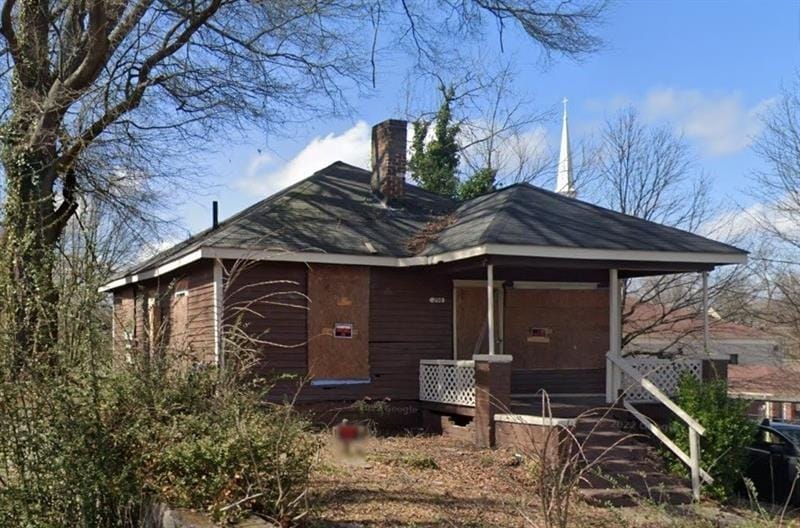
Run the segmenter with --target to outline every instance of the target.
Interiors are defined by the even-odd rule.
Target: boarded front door
[[[471,359],[474,354],[488,354],[487,301],[486,286],[457,286],[454,291],[455,309],[455,334],[456,357],[460,359]],[[503,354],[503,289],[499,285],[494,288],[495,354]]]

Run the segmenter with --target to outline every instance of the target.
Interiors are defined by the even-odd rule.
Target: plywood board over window
[[[307,290],[310,301],[310,310],[308,316],[308,372],[314,380],[365,380],[369,378],[369,307],[370,273],[368,267],[354,266],[316,265],[309,269]]]
[[[455,302],[456,347],[457,359],[472,359],[473,354],[488,354],[487,307],[487,292],[485,286],[471,287],[458,286],[454,288]],[[496,354],[503,354],[503,289],[497,284],[493,289],[494,293],[495,341]]]

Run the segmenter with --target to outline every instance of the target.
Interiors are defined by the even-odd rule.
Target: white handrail
[[[439,365],[456,366],[467,367],[474,366],[474,360],[456,360],[434,359],[421,359],[420,362],[421,365]]]
[[[609,351],[606,356],[612,369],[618,369],[626,374],[652,395],[655,399],[663,404],[688,425],[690,452],[688,456],[681,450],[653,423],[637,410],[628,402],[623,399],[623,405],[629,411],[658,439],[677,455],[679,459],[690,467],[693,496],[695,500],[700,500],[700,482],[701,478],[707,482],[712,482],[711,476],[700,467],[700,447],[699,436],[705,435],[705,428],[689,415],[653,383],[644,377],[626,360],[620,356]],[[617,380],[621,378],[618,373],[613,371],[606,377],[613,382],[612,388],[616,391],[618,387]]]
[[[702,436],[705,434],[705,428],[689,415],[653,383],[649,380],[643,377],[630,363],[620,356],[610,353],[606,356],[618,367],[652,395],[657,400],[663,404],[684,421],[689,427],[693,429]]]

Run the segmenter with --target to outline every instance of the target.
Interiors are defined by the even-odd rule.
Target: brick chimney
[[[403,196],[406,167],[407,129],[407,122],[403,120],[390,119],[375,125],[372,130],[372,177],[371,182],[372,190],[383,200],[387,202]]]

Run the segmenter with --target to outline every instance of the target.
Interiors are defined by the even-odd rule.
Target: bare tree
[[[796,83],[791,89],[785,88],[778,99],[762,116],[764,130],[754,143],[754,149],[764,163],[765,168],[755,173],[756,186],[753,193],[759,202],[754,206],[742,212],[741,217],[756,230],[760,242],[757,249],[751,256],[751,275],[758,284],[757,293],[747,305],[750,314],[754,320],[787,337],[787,353],[795,358],[800,357],[800,259],[800,101]]]
[[[707,176],[697,168],[689,145],[668,126],[645,126],[634,109],[628,107],[607,121],[601,140],[598,162],[598,201],[611,209],[647,220],[694,232],[709,230],[716,211],[710,198]],[[638,337],[664,331],[673,336],[673,344],[700,327],[688,323],[697,322],[702,306],[701,277],[697,274],[674,274],[623,281],[623,321],[628,323],[623,336],[623,345],[629,344]],[[712,302],[733,287],[741,277],[741,269],[734,269],[715,272],[709,288],[709,296]],[[726,313],[726,307],[716,306],[716,310]]]
[[[232,0],[205,0],[198,2],[95,0],[89,2],[6,0],[0,9],[0,34],[3,38],[3,143],[2,158],[5,180],[4,243],[5,295],[17,346],[25,350],[45,349],[54,339],[54,325],[45,322],[54,305],[52,278],[54,247],[79,206],[79,197],[87,194],[127,210],[129,215],[147,216],[140,204],[127,200],[130,185],[152,189],[154,202],[160,195],[156,177],[174,174],[176,154],[202,145],[215,133],[250,124],[268,128],[300,116],[347,109],[347,89],[368,85],[380,53],[403,46],[410,47],[422,62],[450,56],[465,43],[482,39],[491,19],[502,27],[513,22],[538,43],[545,54],[577,55],[595,49],[600,42],[593,32],[605,5],[602,1],[568,3],[525,0],[497,0],[436,4],[350,0],[263,2]]]

